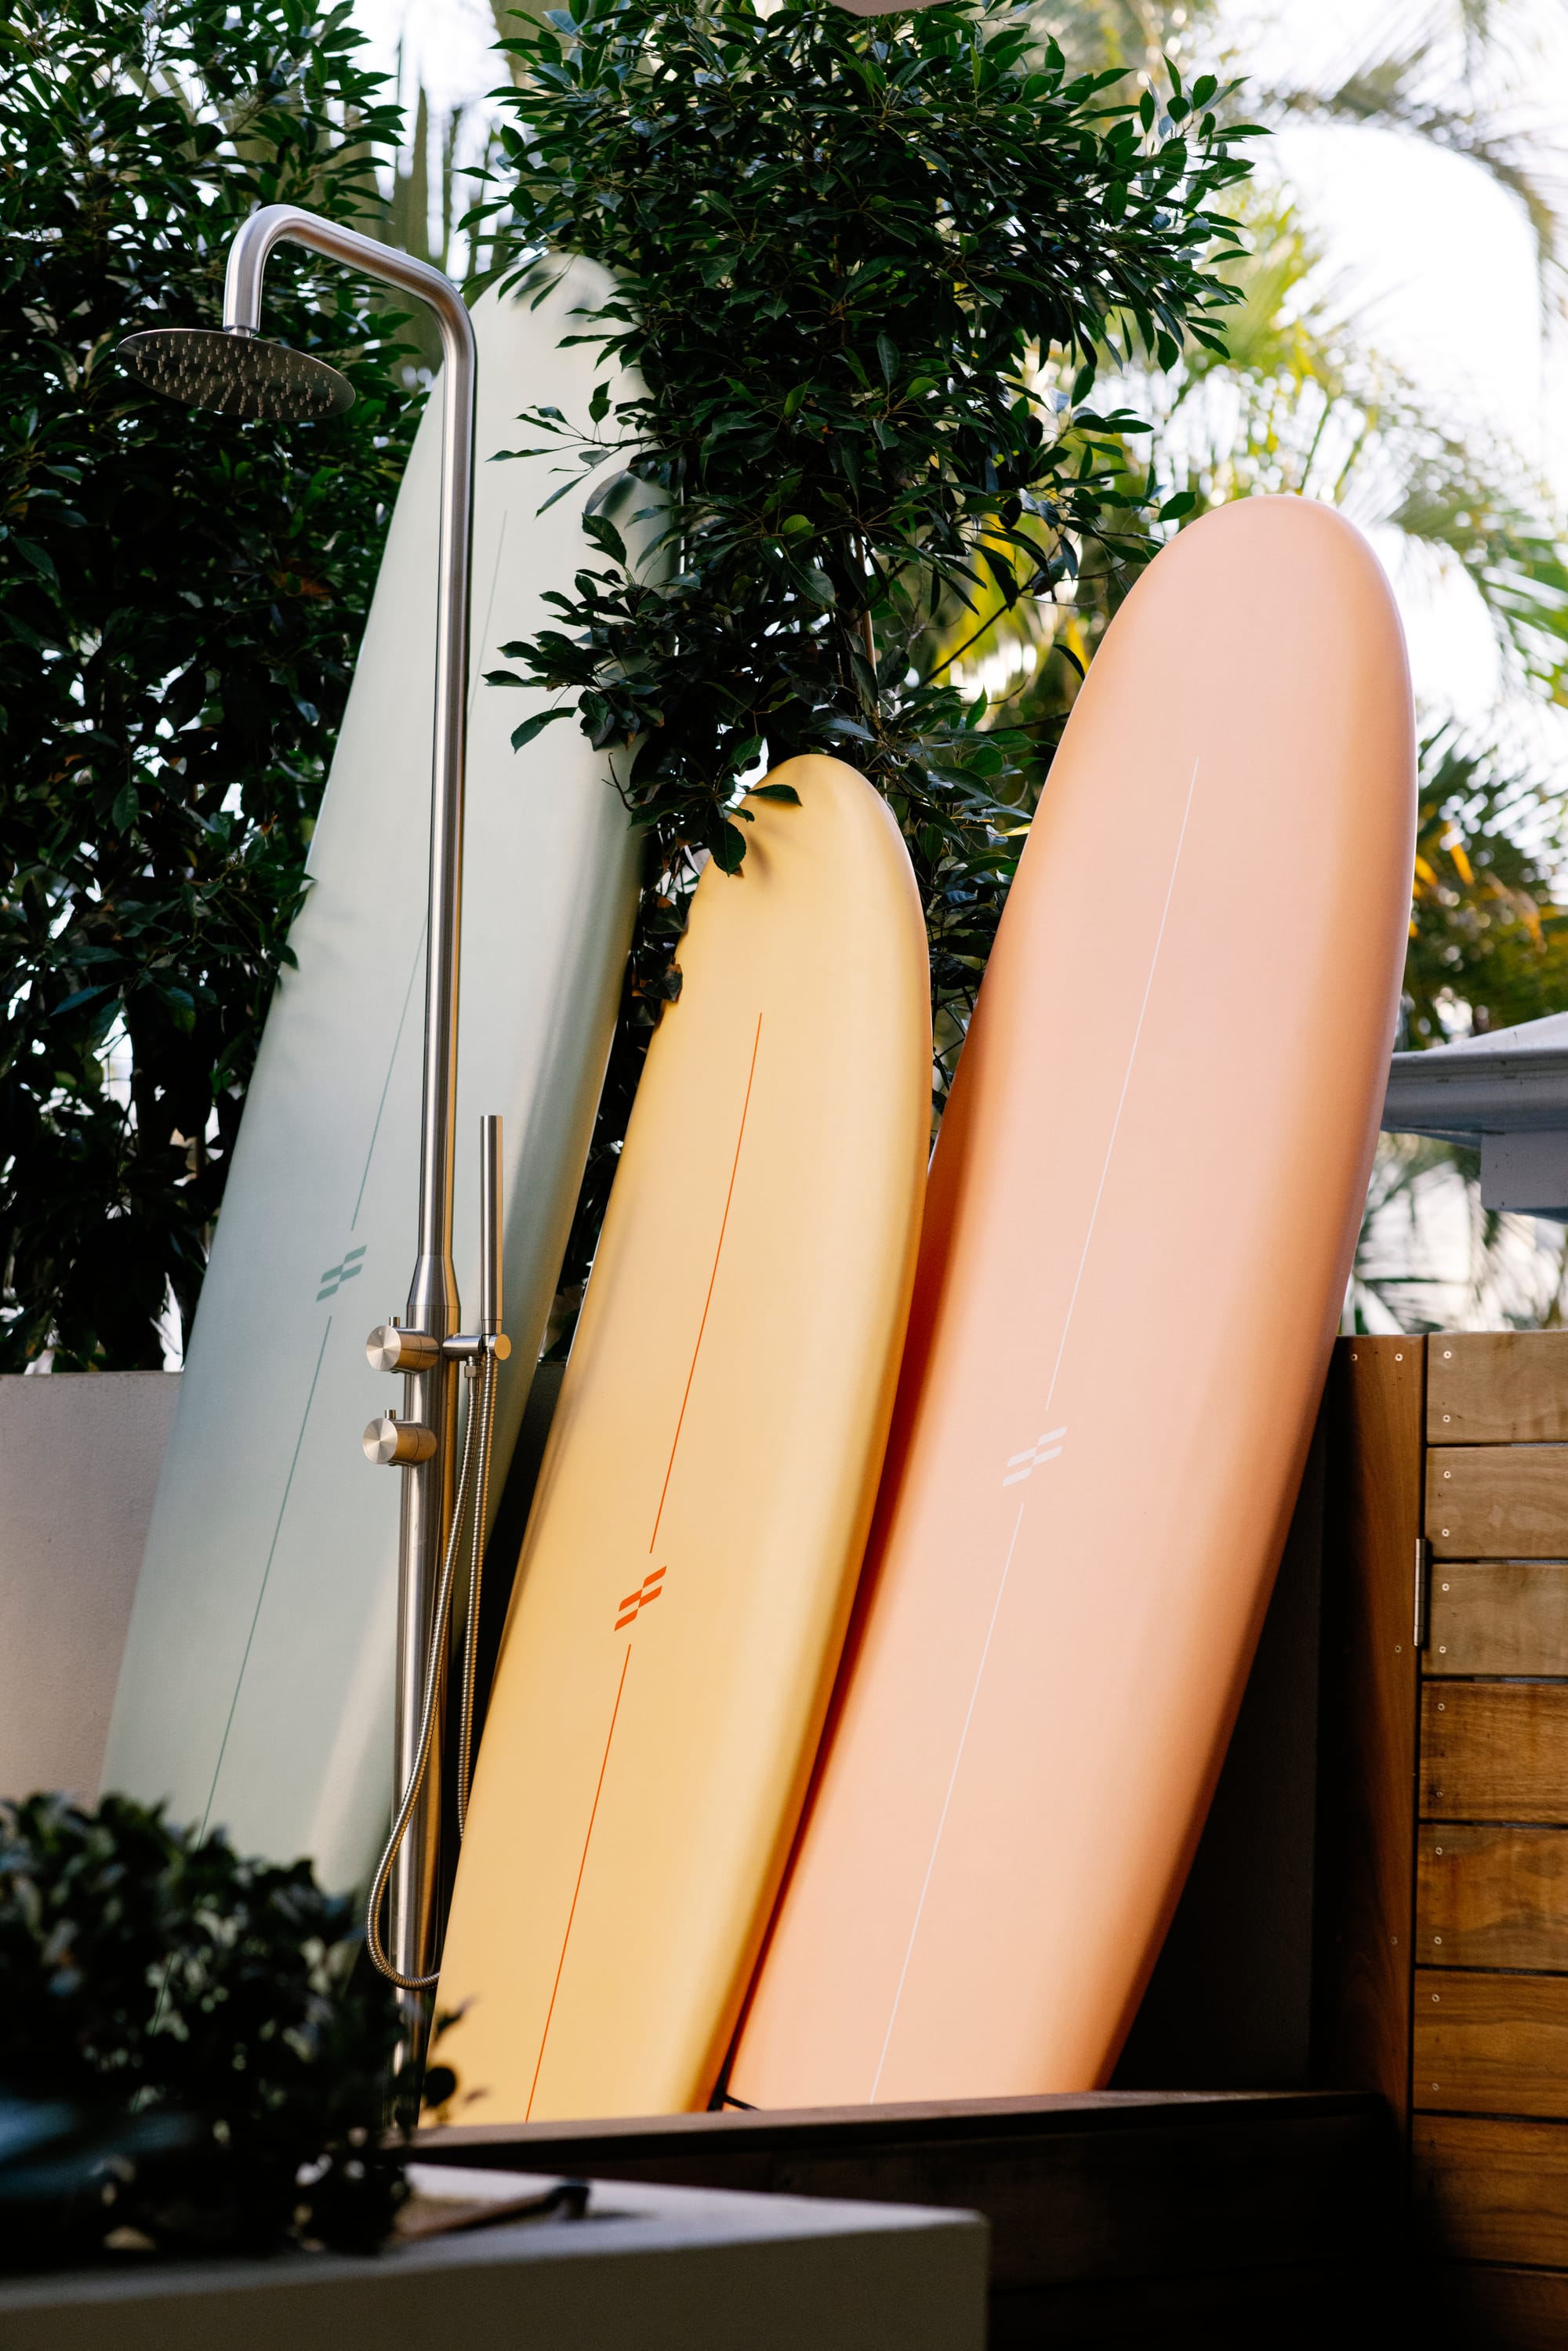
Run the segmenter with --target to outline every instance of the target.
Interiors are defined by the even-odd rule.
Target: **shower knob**
[[[375,1327],[366,1342],[366,1353],[371,1368],[378,1373],[421,1373],[434,1368],[442,1360],[442,1344],[427,1333],[407,1330],[392,1322]]]
[[[362,1436],[362,1447],[368,1460],[377,1466],[409,1466],[429,1460],[436,1452],[436,1438],[432,1429],[416,1423],[400,1423],[392,1413],[369,1422]]]

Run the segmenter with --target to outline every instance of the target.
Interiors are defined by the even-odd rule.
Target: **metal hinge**
[[[1425,1537],[1416,1537],[1415,1548],[1415,1577],[1413,1619],[1413,1643],[1417,1653],[1427,1646],[1429,1581],[1430,1545]]]

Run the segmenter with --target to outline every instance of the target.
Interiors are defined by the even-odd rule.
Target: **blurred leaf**
[[[130,2231],[161,2252],[263,2252],[306,2240],[367,2253],[383,2240],[404,2191],[398,2152],[382,2145],[385,2097],[402,2022],[392,1987],[356,1961],[361,1938],[353,1898],[324,1894],[304,1861],[287,1867],[239,1858],[223,1835],[172,1830],[157,1811],[110,1794],[90,1812],[58,1795],[0,1803],[0,2266],[26,2267],[100,2255],[110,2231]]]

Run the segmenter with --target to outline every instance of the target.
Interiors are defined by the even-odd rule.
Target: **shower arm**
[[[476,350],[471,318],[456,287],[436,268],[294,205],[273,204],[244,222],[229,247],[223,321],[229,333],[259,333],[264,271],[272,250],[282,241],[305,246],[424,301],[436,314],[442,338],[444,405],[423,1098],[419,1223],[419,1261],[409,1300],[409,1324],[443,1341],[456,1328],[457,1302],[451,1247],[471,559]]]
[[[460,293],[442,271],[291,204],[262,207],[244,223],[230,245],[223,325],[235,337],[259,334],[265,264],[279,242],[295,243],[420,299],[437,315],[443,346],[443,423],[418,1248],[402,1326],[394,1321],[371,1336],[371,1364],[404,1374],[401,1433],[377,1456],[402,1468],[394,1754],[395,1808],[414,1769],[428,1691],[440,1678],[435,1601],[454,1512],[458,1371],[463,1358],[510,1352],[499,1331],[499,1297],[486,1297],[478,1333],[463,1339],[452,1242],[476,361],[473,326]],[[428,1980],[434,1959],[441,1784],[433,1761],[392,1869],[389,1943],[397,1977]],[[406,2046],[416,2054],[424,2038],[423,2022],[412,2017]],[[493,1217],[498,1206],[493,1176],[487,1202]]]

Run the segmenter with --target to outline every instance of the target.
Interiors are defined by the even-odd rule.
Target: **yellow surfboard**
[[[678,959],[684,984],[652,1042],[541,1473],[497,1673],[459,1865],[436,2007],[461,2013],[437,2051],[460,2077],[452,2118],[475,2123],[687,2110],[706,2104],[735,2024],[798,1819],[843,1636],[880,1469],[908,1309],[927,1150],[930,1058],[927,950],[915,879],[894,820],[870,786],[839,761],[810,757],[777,771],[800,805],[753,798],[742,873],[704,872]]]

